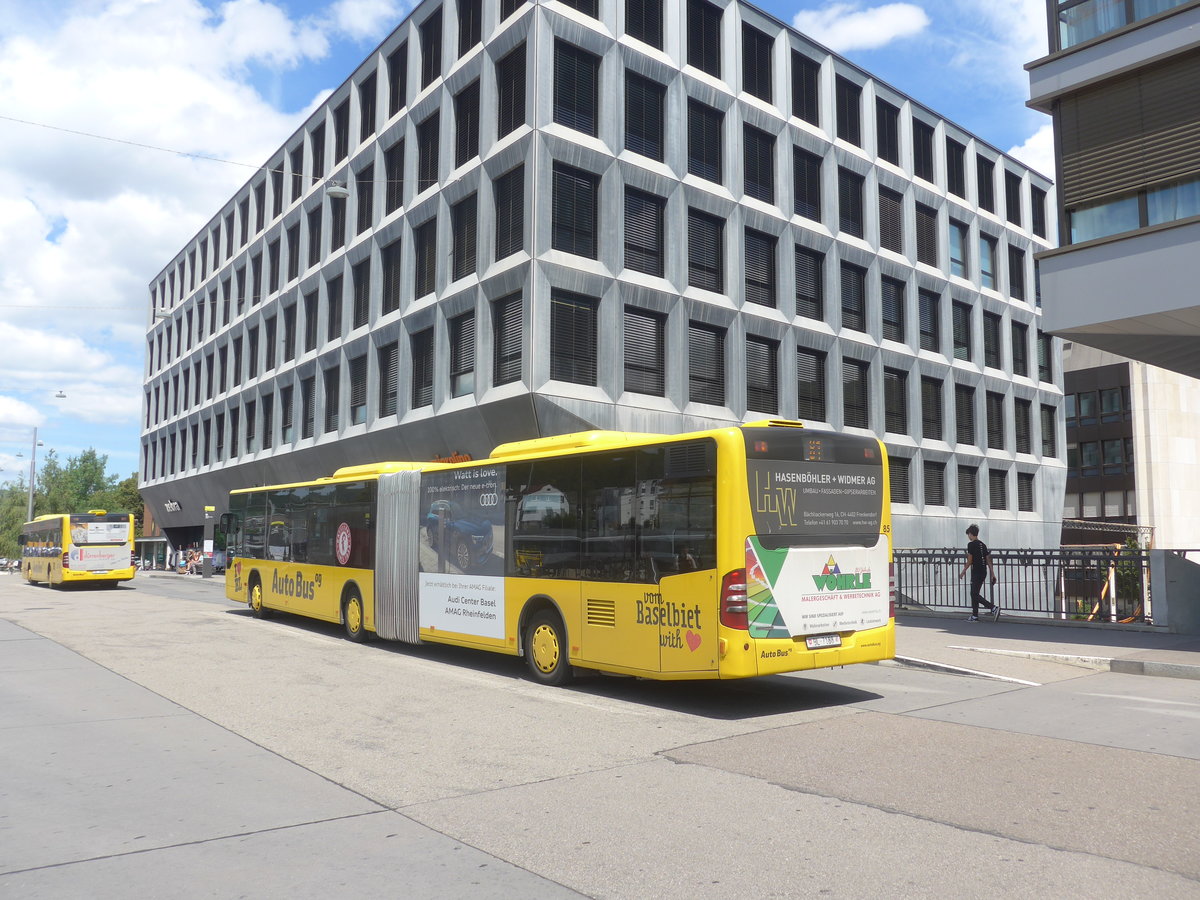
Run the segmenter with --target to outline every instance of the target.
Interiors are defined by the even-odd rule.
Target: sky
[[[414,4],[405,0],[0,0],[0,483],[26,478],[36,427],[39,463],[51,449],[63,462],[89,448],[107,456],[109,473],[122,478],[137,471],[149,282],[404,17]],[[1052,140],[1048,118],[1025,107],[1028,85],[1024,64],[1046,54],[1044,0],[924,0],[894,3],[761,0],[754,4],[996,147],[1053,177]]]

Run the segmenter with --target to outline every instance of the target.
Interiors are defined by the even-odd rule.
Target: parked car
[[[445,553],[462,573],[466,573],[481,567],[491,555],[493,544],[493,527],[491,522],[482,516],[469,516],[458,502],[445,500],[436,500],[431,503],[425,522],[429,545],[441,553]],[[439,545],[439,533],[442,539]]]

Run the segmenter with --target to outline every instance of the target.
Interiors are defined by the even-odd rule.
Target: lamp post
[[[42,446],[42,442],[37,441],[37,429],[35,425],[33,432],[31,452],[28,497],[27,517],[26,521],[32,521],[34,508],[34,483],[36,467],[36,450],[38,446]]]

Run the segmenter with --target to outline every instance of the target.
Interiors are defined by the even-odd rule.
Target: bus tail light
[[[748,630],[747,599],[747,574],[744,568],[728,572],[724,577],[722,582],[720,608],[720,623],[727,627],[742,630]]]
[[[896,590],[895,571],[895,566],[894,562],[889,562],[889,618],[894,619],[895,615]]]
[[[65,552],[62,555],[61,564],[63,569],[65,570],[70,568],[69,561],[69,553]]]

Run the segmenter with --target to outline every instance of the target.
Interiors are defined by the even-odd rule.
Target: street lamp
[[[37,428],[34,426],[31,451],[29,483],[28,494],[27,521],[32,521],[33,517],[34,503],[34,486],[36,459],[36,450],[38,446],[44,446],[43,442],[37,440]]]

